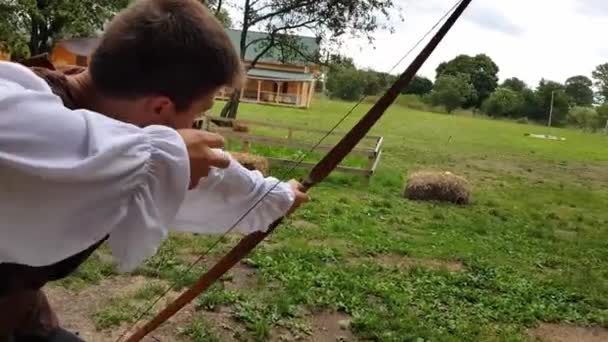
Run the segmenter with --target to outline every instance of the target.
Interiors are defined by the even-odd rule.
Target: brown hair
[[[125,98],[153,95],[162,95],[171,98],[178,110],[187,109],[197,97],[223,86],[237,86],[243,80],[243,68],[238,54],[229,37],[220,22],[197,0],[138,0],[128,8],[116,16],[108,26],[100,43],[91,58],[89,69],[94,83],[103,95]]]

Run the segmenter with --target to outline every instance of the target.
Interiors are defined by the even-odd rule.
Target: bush
[[[399,96],[396,100],[396,104],[404,107],[416,110],[424,111],[428,111],[429,107],[427,103],[425,103],[421,97],[417,95],[409,94],[405,94]]]
[[[521,94],[510,89],[506,88],[499,88],[489,96],[484,102],[481,109],[488,115],[494,117],[516,117],[520,115],[524,104],[524,100]]]
[[[435,106],[440,105],[445,106],[447,112],[450,113],[457,108],[463,105],[467,100],[475,92],[468,75],[462,74],[458,74],[454,76],[450,75],[443,75],[439,77],[435,83],[430,99]]]
[[[584,129],[588,129],[593,130],[601,128],[601,121],[599,116],[597,112],[594,108],[590,107],[575,107],[567,114],[567,123],[576,127]]]
[[[356,69],[341,66],[333,68],[328,75],[327,88],[331,97],[338,98],[349,101],[354,101],[358,100],[362,97],[366,87],[366,82],[365,75]]]

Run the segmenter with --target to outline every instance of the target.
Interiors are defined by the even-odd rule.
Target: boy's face
[[[175,129],[187,129],[192,128],[195,119],[201,114],[211,109],[214,103],[214,97],[221,88],[217,88],[195,99],[189,107],[185,110],[177,111],[172,101],[168,97],[162,96],[152,96],[139,99],[132,102],[133,107],[127,106],[120,108],[131,115],[123,116],[126,120],[123,120],[142,127],[153,125],[163,125],[171,127]]]
[[[214,99],[219,89],[217,89],[203,95],[195,100],[187,110],[175,113],[175,119],[174,124],[171,126],[176,129],[183,129],[192,128],[194,122],[197,117],[202,113],[204,113],[212,108],[214,103]]]

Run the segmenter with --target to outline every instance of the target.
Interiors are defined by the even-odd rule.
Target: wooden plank
[[[266,157],[266,158],[271,164],[285,166],[310,169],[316,165],[316,163],[306,162],[299,162],[294,160],[290,160],[278,158]],[[368,176],[371,172],[368,170],[358,168],[342,166],[339,166],[334,170],[344,173],[352,174],[360,176]]]
[[[282,124],[271,123],[254,120],[242,119],[235,119],[240,123],[248,125],[256,125],[273,128],[291,129],[294,131],[314,133],[318,133],[327,134],[329,131],[319,129],[298,127],[290,126]],[[224,118],[212,116],[208,116],[209,118],[218,121],[231,122],[236,120]],[[363,139],[372,140],[377,140],[382,137],[380,136],[367,135]],[[333,131],[330,135],[338,135],[343,136],[348,132],[340,131]]]
[[[334,146],[332,145],[320,145],[315,147],[314,143],[299,142],[293,140],[289,141],[283,138],[276,138],[252,135],[244,133],[235,132],[230,130],[217,130],[216,132],[227,138],[237,139],[242,141],[255,142],[273,146],[294,148],[310,150],[314,147],[314,151],[330,151]],[[374,154],[373,149],[354,148],[351,153],[356,155],[369,156]]]
[[[373,174],[374,174],[379,164],[380,159],[382,154],[382,151],[380,151],[377,155],[374,163],[370,170],[370,173]]]
[[[377,154],[381,152],[381,150],[383,143],[384,138],[383,137],[379,137],[379,138],[376,145],[374,152]]]

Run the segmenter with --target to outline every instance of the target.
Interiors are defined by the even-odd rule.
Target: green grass
[[[326,310],[342,311],[353,317],[352,329],[359,339],[382,341],[521,341],[527,338],[526,329],[544,321],[608,327],[608,137],[576,131],[470,117],[426,113],[395,106],[388,111],[371,133],[384,136],[385,146],[379,169],[369,185],[355,177],[336,174],[311,191],[312,201],[274,233],[271,240],[258,247],[246,262],[255,268],[259,282],[255,287],[229,290],[219,284],[197,300],[199,310],[214,310],[222,306],[232,307],[233,316],[246,330],[241,340],[268,340],[274,329],[282,328],[301,333],[310,330],[305,325],[311,312]],[[421,169],[448,170],[467,177],[474,186],[473,203],[467,207],[407,201],[400,196],[407,174]],[[175,235],[164,244],[159,254],[147,262],[138,272],[146,276],[165,279],[177,286],[187,286],[204,270],[202,266],[184,274],[187,263],[183,256],[201,254],[214,238]],[[321,129],[329,128],[352,104],[324,100],[314,102],[311,110],[303,110],[242,104],[240,117]],[[462,272],[451,272],[424,267],[402,268],[377,262],[382,257],[459,261],[465,266]],[[186,335],[193,341],[215,340],[204,324],[195,320]],[[547,141],[525,137],[524,133],[548,133],[565,137],[565,142]],[[259,154],[290,157],[299,151],[257,148]],[[369,106],[365,103],[339,129],[346,132]],[[232,237],[214,251],[213,257],[220,255],[236,242]],[[283,175],[284,170],[274,169],[273,174],[296,179],[305,173]],[[298,228],[303,220],[312,224],[306,229]]]

